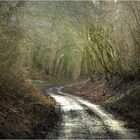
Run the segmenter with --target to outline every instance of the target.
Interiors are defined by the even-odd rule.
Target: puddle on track
[[[48,94],[56,100],[56,102],[60,105],[61,111],[62,119],[59,123],[59,127],[55,128],[52,133],[46,136],[46,138],[55,139],[135,139],[139,137],[132,131],[134,130],[129,130],[125,128],[122,126],[122,122],[119,121],[114,119],[112,115],[108,113],[99,106],[89,102],[89,101],[82,99],[82,98],[67,94],[60,91],[61,88],[52,88],[46,93]]]

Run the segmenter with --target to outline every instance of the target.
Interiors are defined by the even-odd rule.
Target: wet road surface
[[[54,129],[52,133],[46,136],[46,138],[55,139],[136,139],[139,137],[132,131],[134,130],[127,129],[123,127],[123,122],[114,119],[112,115],[108,113],[104,110],[98,105],[92,103],[79,97],[78,97],[68,94],[61,92],[61,88],[55,87],[57,88],[50,88],[47,92],[46,94],[48,94],[56,100],[56,101],[60,106],[61,111],[60,112],[61,117],[62,115],[62,120],[59,122],[58,127]]]

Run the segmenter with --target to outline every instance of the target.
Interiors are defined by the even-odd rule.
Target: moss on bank
[[[117,113],[122,115],[123,116],[128,120],[128,124],[126,124],[130,127],[134,127],[135,128],[137,127],[140,131],[140,85],[136,85],[136,86],[128,90],[126,93],[122,94],[121,93],[121,98],[117,100],[114,102],[113,100],[109,102],[108,102],[104,105],[109,108],[111,110],[117,112]]]

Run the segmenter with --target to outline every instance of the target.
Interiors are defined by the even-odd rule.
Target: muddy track
[[[98,105],[91,103],[90,102],[79,97],[78,97],[61,92],[61,88],[55,87],[57,88],[50,88],[46,94],[48,94],[55,99],[58,104],[59,104],[61,109],[60,114],[62,118],[61,120],[55,129],[53,129],[53,132],[46,136],[46,138],[57,139],[134,139],[138,138],[137,134],[131,129],[131,131],[129,128],[129,130],[123,127],[123,123],[117,120],[115,120],[113,116],[104,110]]]

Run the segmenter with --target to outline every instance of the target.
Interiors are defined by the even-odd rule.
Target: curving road
[[[62,120],[59,122],[58,127],[54,129],[52,133],[46,136],[46,138],[55,139],[135,139],[139,137],[132,131],[134,130],[129,130],[123,127],[123,123],[119,121],[114,119],[112,115],[108,113],[99,106],[92,103],[79,97],[78,97],[68,94],[61,92],[61,88],[56,87],[54,88],[50,88],[47,92],[46,94],[48,94],[56,100],[56,101],[60,106],[61,111],[60,114],[62,116]]]

